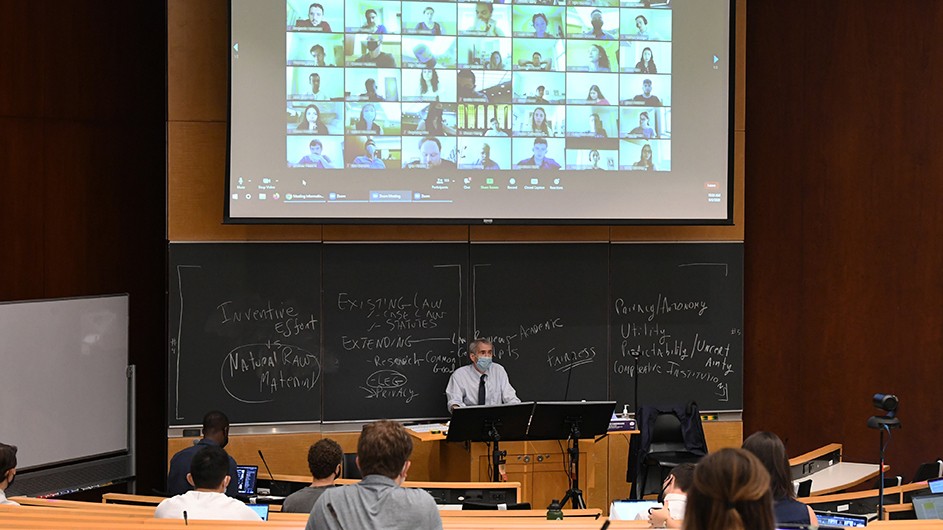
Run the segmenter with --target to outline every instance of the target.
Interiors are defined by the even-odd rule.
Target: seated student
[[[470,101],[478,101],[487,100],[487,95],[475,89],[476,83],[476,76],[471,70],[467,69],[458,70],[457,77],[457,83],[458,87],[457,92],[458,102]]]
[[[324,8],[320,3],[313,3],[309,6],[308,19],[301,19],[297,20],[295,26],[305,28],[312,28],[324,32],[330,32],[331,30],[329,23],[323,20]]]
[[[643,89],[642,94],[635,95],[632,100],[634,102],[639,102],[646,105],[653,106],[661,106],[662,104],[659,98],[652,93],[653,85],[651,79],[643,79]]]
[[[476,7],[476,17],[472,26],[465,33],[483,36],[496,37],[504,37],[503,33],[497,26],[496,22],[493,18],[493,5],[489,2],[477,2]]]
[[[402,425],[393,421],[381,420],[364,426],[358,442],[357,464],[364,478],[357,484],[326,490],[315,504],[305,530],[331,530],[354,529],[363,530],[396,528],[400,529],[433,530],[443,528],[438,509],[432,496],[424,490],[400,487],[407,476],[411,463],[409,459],[414,444]]]
[[[378,102],[382,102],[386,99],[378,94],[376,82],[373,78],[368,78],[365,82],[365,91],[359,95],[359,100],[363,101]]]
[[[361,26],[360,31],[362,32],[380,34],[387,34],[388,32],[383,24],[377,24],[376,21],[378,16],[376,10],[372,9],[367,9],[364,14],[365,18],[365,23]]]
[[[508,136],[508,133],[500,129],[500,124],[496,118],[492,117],[489,121],[489,129],[485,132],[483,136]]]
[[[7,499],[5,491],[14,481],[16,473],[17,459],[16,460],[17,446],[0,443],[0,505],[18,505],[18,503]]]
[[[368,138],[364,143],[364,154],[356,156],[352,161],[350,167],[355,168],[384,169],[386,167],[384,162],[377,154],[376,142],[372,138]],[[309,451],[309,465],[311,455]]]
[[[190,471],[191,460],[198,451],[207,446],[217,446],[224,449],[229,442],[229,421],[226,415],[219,411],[210,411],[203,417],[203,437],[199,442],[176,453],[171,459],[167,482],[167,491],[172,495],[177,495],[185,493],[193,488],[192,484],[187,480],[187,475]],[[238,494],[236,481],[232,480],[226,488],[226,495],[235,496]],[[236,461],[229,456],[229,466],[228,473],[230,477],[236,477]]]
[[[486,170],[500,170],[500,165],[490,158],[490,144],[484,143],[481,150],[479,159],[474,164],[474,168]]]
[[[546,139],[542,137],[534,138],[532,157],[519,161],[517,165],[522,169],[528,169],[532,168],[557,170],[561,168],[560,164],[551,158],[547,157],[548,143]]]
[[[326,53],[324,49],[320,44],[316,44],[310,48],[310,53],[315,61],[315,65],[321,67],[330,66],[334,66],[330,64],[325,62]]]
[[[418,124],[416,130],[424,132],[430,135],[445,136],[443,135],[455,136],[456,130],[444,122],[443,117],[444,110],[441,104],[437,103],[433,103],[421,112],[422,118]]]
[[[695,465],[691,463],[684,463],[672,468],[663,485],[663,507],[650,511],[648,518],[652,528],[681,528],[687,499],[686,493],[690,488],[694,476]]]
[[[423,12],[424,16],[426,17],[424,21],[419,22],[415,27],[415,31],[418,33],[436,35],[442,35],[442,30],[441,25],[437,22],[434,21],[434,16],[435,10],[431,7],[426,7]]]
[[[541,85],[536,88],[536,93],[533,98],[534,102],[541,104],[549,104],[549,101],[545,99],[545,90],[546,90],[544,85]]]
[[[487,70],[506,70],[502,57],[499,51],[495,51],[491,53],[488,61],[485,63],[484,68]]]
[[[818,522],[812,508],[797,500],[793,486],[784,444],[776,434],[764,431],[759,431],[749,436],[743,443],[742,448],[756,456],[764,466],[771,478],[770,490],[773,498],[775,519],[777,524],[803,524],[817,526]]]
[[[382,68],[392,68],[396,67],[396,63],[392,54],[383,52],[381,48],[382,40],[382,35],[371,35],[367,37],[366,46],[368,51],[354,61],[359,66],[364,64],[373,65]]]
[[[324,438],[311,445],[308,452],[307,461],[313,480],[310,485],[289,495],[282,504],[282,512],[299,513],[310,513],[315,503],[328,488],[334,487],[334,482],[341,474],[344,455],[340,445],[335,441],[329,438]]]
[[[405,167],[412,168],[423,168],[427,169],[438,168],[446,168],[453,169],[456,167],[455,162],[448,160],[443,160],[441,156],[441,143],[439,139],[433,136],[428,136],[420,139],[419,144],[419,152],[420,160],[411,162]]]
[[[612,36],[603,30],[603,21],[602,12],[598,9],[594,9],[591,13],[591,28],[584,32],[582,36],[586,38],[591,38],[603,40],[613,40]]]
[[[769,476],[757,458],[747,451],[741,449],[725,448],[706,456],[696,465],[692,483],[687,495],[687,501],[683,525],[684,530],[774,530],[775,524],[773,518]]]
[[[523,69],[534,70],[550,70],[550,62],[543,60],[542,55],[538,52],[533,52],[531,60],[522,59],[518,60],[518,66]]]
[[[298,165],[309,167],[313,167],[321,169],[329,169],[333,167],[330,158],[326,155],[323,154],[323,145],[321,141],[317,139],[313,139],[309,144],[309,154],[306,155],[299,160]]]
[[[628,132],[630,137],[639,137],[647,139],[652,139],[655,135],[654,129],[650,126],[650,122],[648,113],[643,111],[639,116],[639,125]]]
[[[253,510],[240,501],[226,496],[224,491],[233,480],[227,475],[229,456],[222,448],[212,445],[202,447],[193,457],[186,479],[195,489],[162,501],[155,511],[155,518],[182,519],[234,520],[261,521],[261,517]]]

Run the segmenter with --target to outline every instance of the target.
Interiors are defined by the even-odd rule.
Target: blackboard
[[[493,339],[498,362],[505,366],[522,401],[611,400],[635,410],[635,363],[638,359],[639,402],[652,404],[696,400],[702,410],[742,410],[742,243],[613,244],[323,243],[171,244],[169,316],[169,425],[176,426],[199,423],[205,411],[216,408],[226,411],[234,423],[447,418],[444,390],[453,369],[467,362],[466,340],[484,336]]]
[[[468,246],[461,244],[324,244],[323,249],[324,367],[324,421],[389,418],[402,419],[440,418],[447,415],[445,388],[451,373],[466,357],[463,344],[466,328]]]
[[[320,293],[320,246],[308,244],[240,244],[174,244],[170,249],[168,412],[170,425],[200,424],[206,411],[217,409],[225,411],[234,423],[252,423],[321,420]]]
[[[608,244],[534,244],[528,245],[476,244],[471,246],[472,320],[474,336],[489,338],[494,344],[495,360],[504,366],[520,398],[525,401],[604,400],[607,396],[607,368],[608,334],[606,312],[608,285]]]
[[[640,404],[680,403],[696,400],[701,411],[742,410],[743,343],[742,338],[743,244],[703,244],[619,244],[611,246],[611,349],[610,398],[635,410],[634,392],[636,359],[638,363],[638,396]]]

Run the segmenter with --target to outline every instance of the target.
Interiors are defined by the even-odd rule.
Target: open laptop
[[[609,519],[613,520],[631,520],[648,519],[650,508],[659,508],[663,505],[657,501],[641,500],[619,500],[611,502],[610,511]]]
[[[943,493],[943,478],[937,478],[928,480],[928,485],[930,492],[936,494]]]
[[[258,470],[258,466],[242,465],[237,465],[236,470],[236,477],[238,488],[238,494],[248,496],[255,495],[256,489],[256,483]]]
[[[933,494],[927,495],[913,496],[912,501],[917,520],[924,520],[943,519],[943,494]]]
[[[247,504],[247,506],[254,510],[261,518],[263,521],[267,521],[269,517],[269,513],[270,507],[268,504]]]
[[[867,526],[868,518],[866,515],[861,515],[846,513],[839,513],[824,511],[814,511],[818,521],[818,525],[823,526],[850,527],[854,528]]]

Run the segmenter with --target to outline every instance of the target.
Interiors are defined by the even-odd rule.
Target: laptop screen
[[[913,496],[912,501],[917,519],[943,519],[943,494],[935,494],[935,495]]]
[[[627,500],[623,501],[614,501],[610,508],[610,520],[629,520],[648,519],[649,509],[661,507],[661,503],[655,501],[635,500]]]
[[[851,514],[846,514],[822,511],[814,511],[820,526],[826,526],[824,525],[843,527],[865,527],[867,524],[867,516]]]
[[[937,478],[928,480],[928,485],[931,493],[937,494],[938,493],[943,493],[943,478]]]
[[[242,495],[254,495],[255,493],[258,468],[257,466],[237,465],[236,470],[236,477],[238,488],[238,493]]]
[[[267,521],[269,516],[269,511],[270,507],[266,504],[247,504],[247,506],[254,510],[261,518],[263,521]]]

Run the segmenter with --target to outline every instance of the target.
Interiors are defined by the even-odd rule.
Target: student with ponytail
[[[687,503],[682,529],[687,530],[774,530],[775,526],[772,508],[772,497],[770,491],[770,478],[761,462],[753,454],[741,449],[725,448],[704,457],[696,466],[692,485],[687,494]]]

